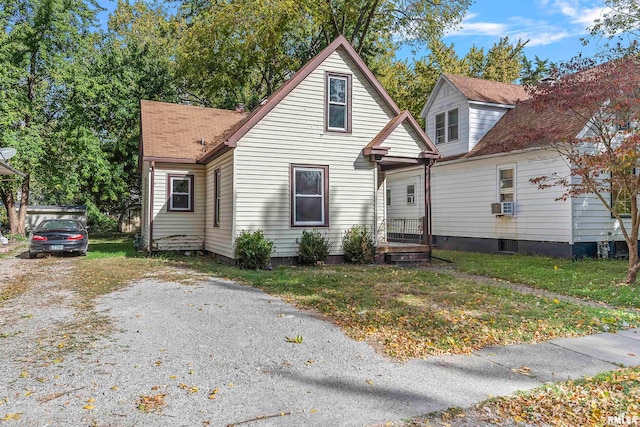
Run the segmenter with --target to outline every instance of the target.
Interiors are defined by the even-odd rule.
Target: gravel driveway
[[[333,324],[255,289],[215,278],[202,277],[190,285],[144,279],[97,301],[96,312],[109,318],[113,331],[94,340],[86,340],[71,351],[63,352],[66,338],[56,335],[56,325],[84,320],[72,295],[56,286],[56,280],[41,280],[38,286],[17,297],[0,302],[0,417],[22,426],[233,426],[365,426],[427,413],[452,405],[468,406],[487,397],[482,380],[488,376],[505,376],[502,370],[464,364],[465,370],[455,370],[456,362],[466,356],[452,356],[398,364],[379,355],[368,344],[349,339]],[[0,258],[0,276],[7,280],[19,272],[59,277],[67,273],[75,258],[29,260]],[[504,394],[536,384],[525,376],[505,378]],[[303,337],[301,343],[287,342],[287,338]],[[460,393],[461,383],[469,392]]]

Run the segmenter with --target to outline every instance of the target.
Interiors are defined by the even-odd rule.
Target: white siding
[[[240,140],[236,149],[236,234],[245,229],[262,229],[275,243],[275,257],[297,256],[297,241],[305,228],[290,226],[290,164],[325,165],[329,167],[329,227],[320,230],[327,233],[333,243],[333,254],[341,254],[341,237],[345,230],[356,224],[363,224],[377,229],[374,201],[376,188],[374,169],[375,165],[362,156],[363,148],[374,138],[393,116],[382,100],[347,56],[339,50],[331,55]],[[352,73],[352,134],[324,132],[324,107],[325,71]]]
[[[408,218],[413,219],[421,218],[424,214],[424,167],[416,167],[408,169],[387,171],[387,187],[391,193],[391,205],[387,206],[387,218],[392,219]],[[407,186],[415,184],[415,204],[407,204]]]
[[[572,200],[573,227],[573,238],[575,243],[586,242],[595,242],[607,240],[622,241],[624,239],[619,222],[614,218],[612,218],[610,213],[595,195],[583,195]],[[624,225],[629,233],[631,223],[630,219],[625,219]],[[610,204],[610,195],[606,194],[606,199]]]
[[[538,151],[457,162],[437,163],[432,169],[432,193],[433,235],[558,242],[570,243],[571,231],[571,202],[555,201],[563,192],[559,187],[541,190],[528,181],[532,178],[556,172],[562,176],[568,172],[567,166],[555,153]],[[497,217],[491,213],[490,204],[498,200],[497,171],[498,165],[515,165],[515,195],[516,213],[515,217]]]
[[[443,82],[437,94],[426,115],[426,133],[433,142],[436,143],[435,132],[435,118],[436,114],[446,112],[452,109],[459,108],[459,139],[455,141],[438,144],[437,148],[444,157],[465,153],[469,151],[469,108],[468,101],[459,91],[447,82]]]
[[[234,152],[231,150],[207,165],[206,174],[206,215],[205,219],[206,229],[206,234],[205,249],[211,252],[222,255],[229,258],[233,258],[234,254],[233,209],[233,202],[234,198],[233,183],[234,178],[233,167],[233,156]],[[214,227],[214,213],[215,171],[220,169],[221,179],[220,218],[219,226]]]
[[[426,148],[421,144],[419,147],[416,142],[420,140],[416,131],[406,122],[404,122],[394,130],[391,135],[390,134],[381,146],[390,148],[387,155],[390,156],[415,158],[419,156],[422,151]]]
[[[196,250],[203,249],[205,230],[205,167],[200,165],[166,164],[157,164],[154,176],[153,225],[153,250]],[[167,181],[169,175],[194,175],[194,212],[168,212],[168,185]]]
[[[507,108],[494,106],[471,104],[469,106],[469,152],[480,140],[499,120],[508,110]]]

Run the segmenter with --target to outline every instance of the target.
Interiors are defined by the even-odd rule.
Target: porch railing
[[[386,219],[387,241],[394,242],[421,243],[423,240],[423,230],[424,218],[390,218]]]

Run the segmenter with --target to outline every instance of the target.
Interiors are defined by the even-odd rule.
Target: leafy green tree
[[[549,63],[549,59],[541,59],[536,55],[533,61],[529,60],[525,57],[522,62],[522,70],[520,74],[520,81],[522,85],[533,86],[539,84],[544,78],[549,77],[552,72],[555,68],[555,64]]]
[[[424,44],[428,39],[440,37],[446,29],[458,24],[472,0],[427,1],[421,0],[396,1],[386,0],[336,0],[316,1],[274,0],[267,2],[244,0],[213,1],[187,0],[181,4],[181,16],[185,19],[186,27],[181,37],[178,58],[178,73],[184,77],[185,86],[194,99],[208,105],[228,108],[238,101],[243,101],[250,107],[269,95],[285,80],[341,33],[346,37],[373,70],[379,59],[395,49],[398,36],[417,44]]]
[[[116,9],[109,18],[108,30],[95,49],[89,72],[92,77],[92,90],[89,99],[90,107],[77,116],[84,121],[83,126],[91,126],[100,141],[100,150],[94,158],[101,157],[95,173],[97,179],[82,182],[82,193],[99,211],[123,214],[127,208],[139,202],[139,177],[137,171],[138,141],[140,125],[139,99],[178,102],[178,92],[173,73],[174,63],[172,59],[176,50],[176,32],[179,25],[160,7],[152,7],[141,1],[130,4],[120,0]]]
[[[313,24],[309,22],[305,7],[294,0],[276,0],[269,2],[259,2],[251,0],[235,0],[227,2],[215,2],[192,18],[188,26],[181,34],[177,57],[178,74],[184,78],[185,88],[191,100],[210,106],[232,108],[236,102],[243,102],[252,106],[271,93],[289,76],[300,68],[310,55],[308,42],[314,32]]]
[[[460,75],[510,83],[516,81],[520,76],[526,59],[523,52],[526,42],[519,41],[512,45],[508,38],[504,37],[497,42],[485,53],[484,49],[473,46],[464,57],[458,57],[453,44],[446,44],[440,39],[432,39],[429,44],[429,54],[425,58],[416,59],[409,63],[405,60],[396,62],[389,60],[387,64],[379,70],[378,74],[383,85],[397,102],[402,109],[408,109],[415,117],[419,117],[420,113],[440,74],[444,73]]]
[[[83,81],[78,66],[86,57],[87,49],[92,40],[89,29],[95,24],[95,15],[98,5],[93,0],[17,0],[0,4],[3,43],[0,53],[4,71],[0,74],[3,94],[3,111],[12,110],[0,123],[0,145],[15,147],[18,153],[11,163],[27,174],[21,182],[0,182],[0,197],[7,210],[8,220],[12,233],[24,233],[26,210],[31,190],[39,188],[73,169],[73,164],[65,163],[69,154],[66,137],[70,135],[62,130],[67,102],[77,96]],[[16,206],[19,202],[20,210],[16,213]]]

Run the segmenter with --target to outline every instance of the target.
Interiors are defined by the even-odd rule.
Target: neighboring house
[[[426,102],[422,115],[426,122],[426,131],[444,157],[431,170],[433,239],[436,248],[485,252],[512,252],[569,257],[595,256],[598,243],[605,240],[622,240],[616,222],[595,197],[583,196],[560,201],[565,191],[559,186],[542,190],[529,180],[544,175],[569,176],[569,165],[556,151],[542,149],[540,143],[515,144],[523,128],[532,129],[561,124],[569,138],[587,131],[586,122],[571,114],[553,115],[532,111],[526,102],[516,104],[518,100],[525,100],[529,97],[521,86],[443,74]],[[419,205],[409,204],[411,197],[421,198],[422,174],[415,168],[388,173],[387,202],[388,218],[412,218],[424,215]],[[410,197],[413,184],[418,190]]]
[[[341,236],[353,225],[362,224],[374,231],[378,240],[384,242],[385,196],[385,170],[398,165],[430,165],[438,155],[437,150],[411,115],[401,111],[344,37],[339,37],[287,81],[262,104],[249,114],[238,112],[141,100],[140,166],[142,175],[142,239],[146,250],[206,250],[226,259],[234,259],[235,238],[244,230],[262,230],[275,244],[274,258],[297,258],[297,244],[304,230],[319,229],[328,236],[333,245],[332,255],[341,256]]]

